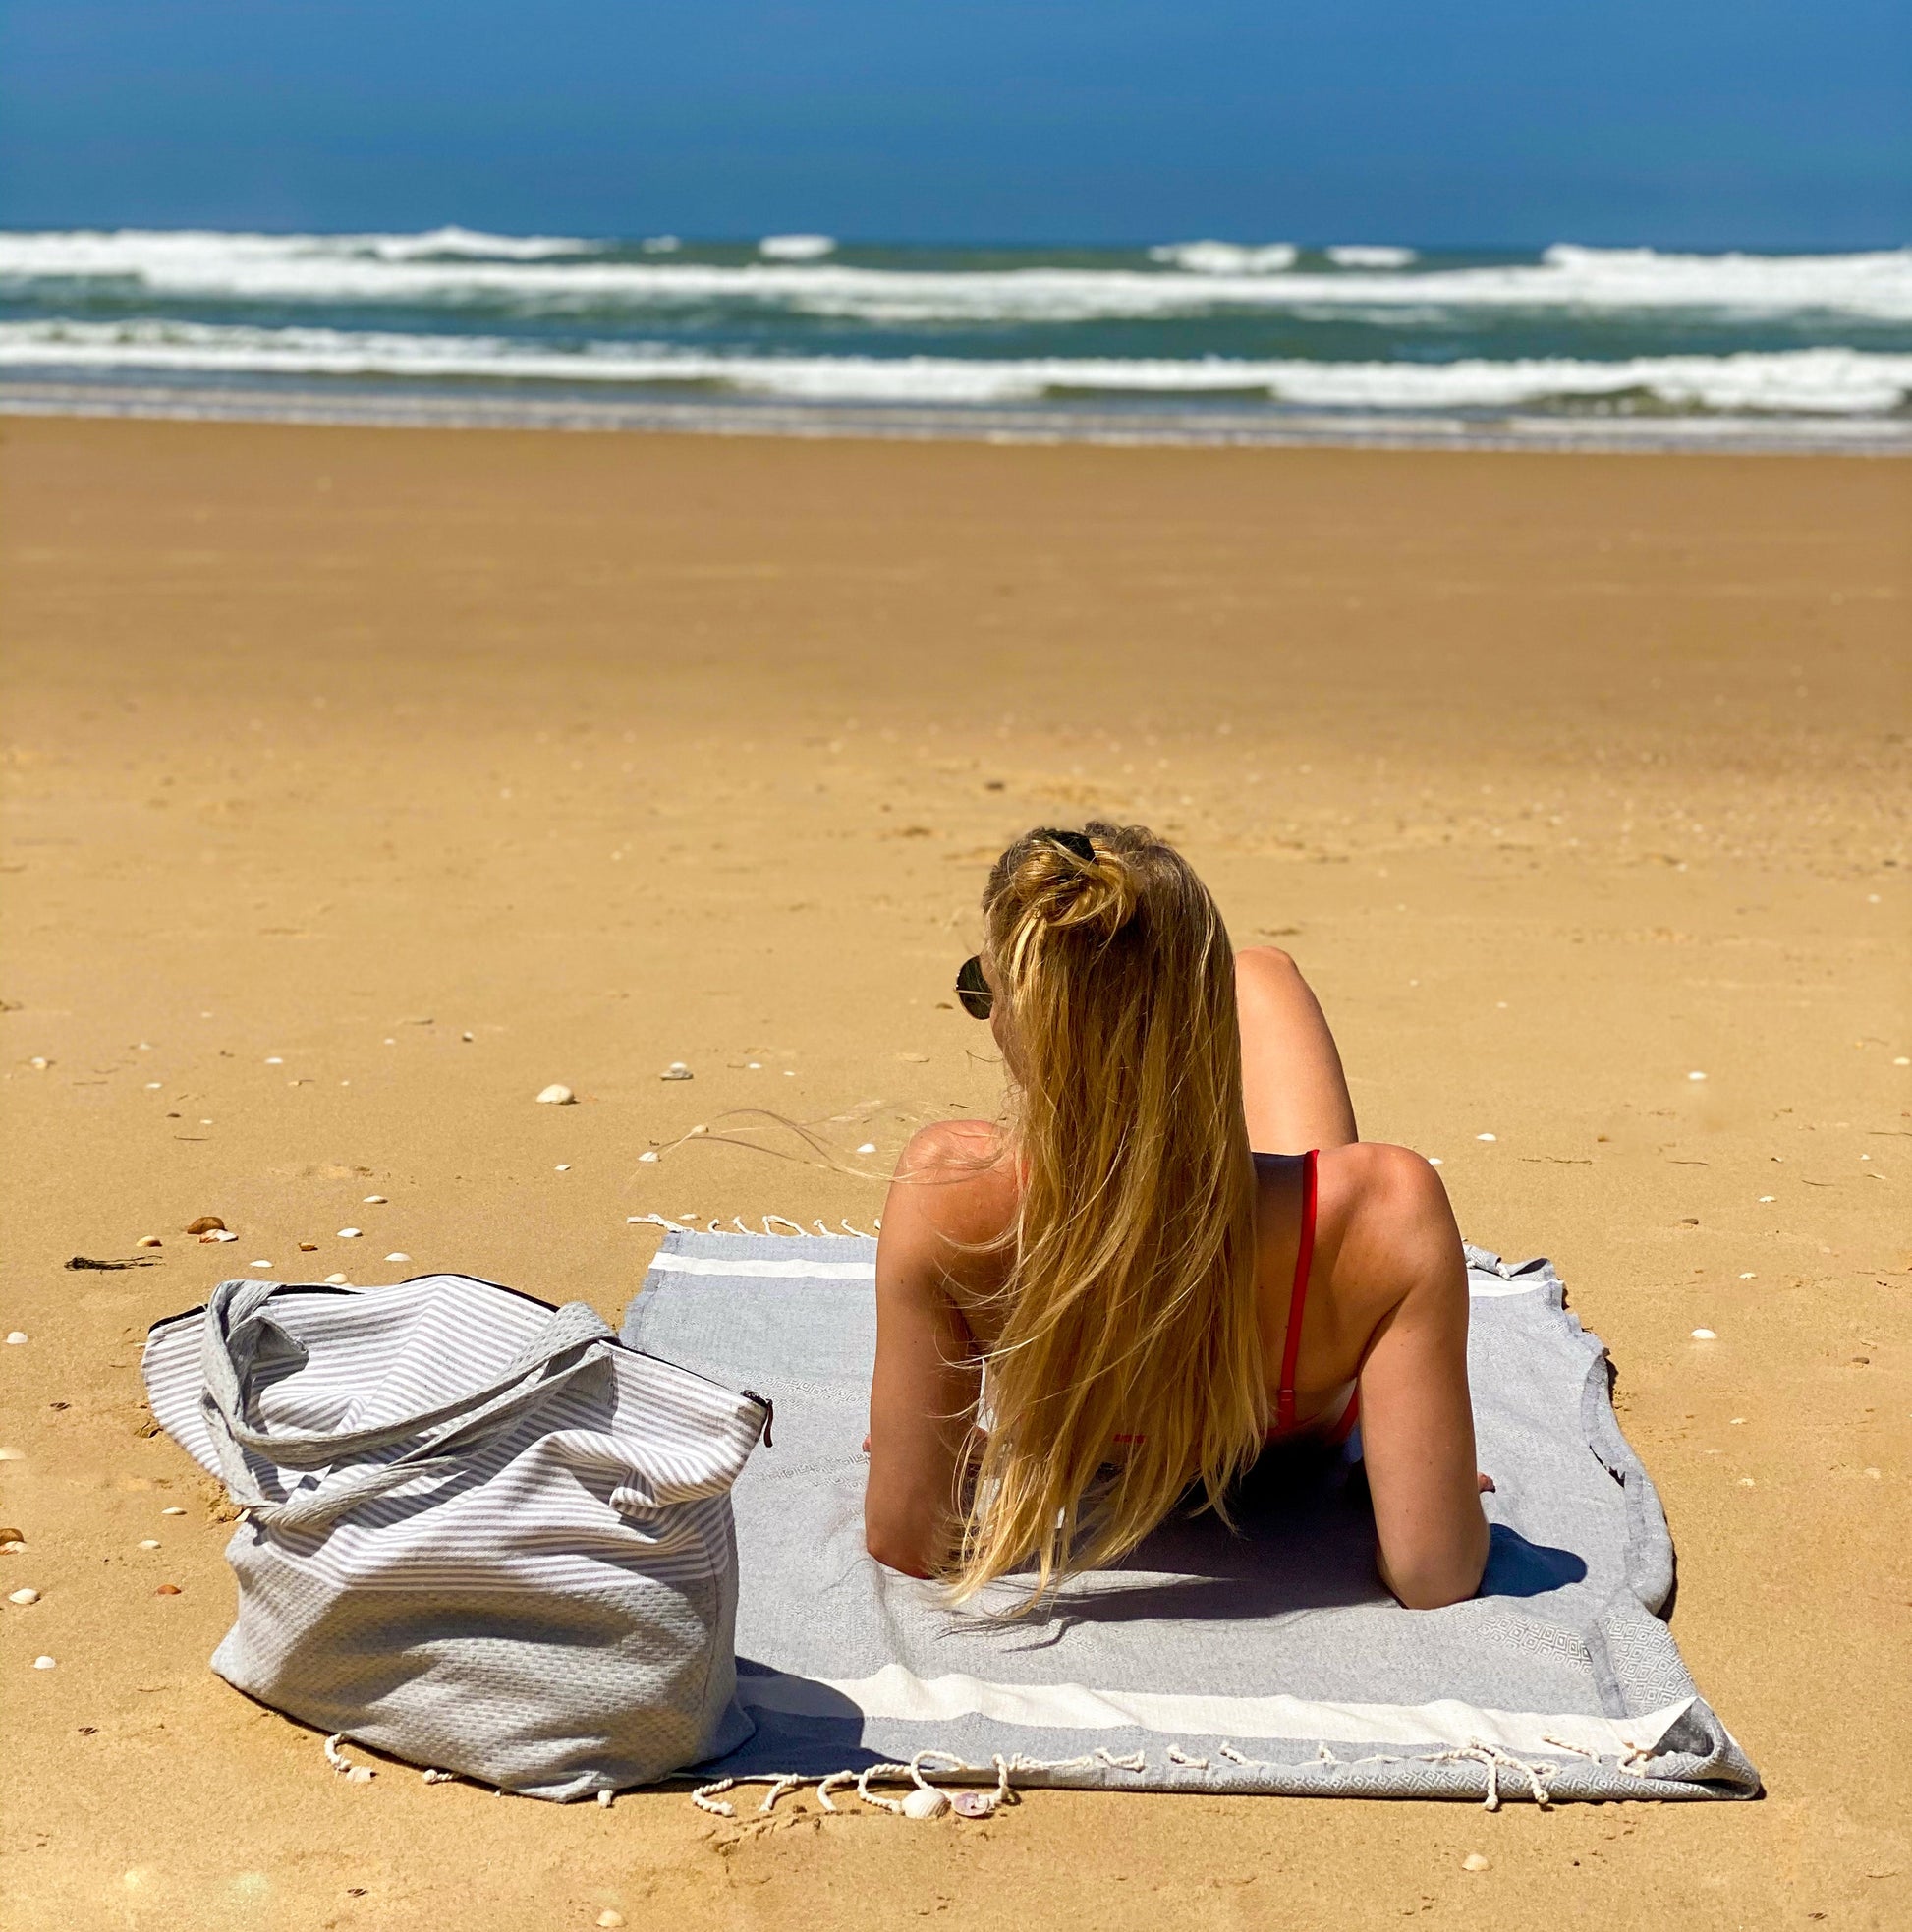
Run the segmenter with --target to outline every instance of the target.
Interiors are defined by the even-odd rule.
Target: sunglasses
[[[985,1020],[991,1018],[993,994],[984,973],[980,955],[971,955],[960,968],[955,983],[955,992],[964,1010],[974,1018]]]

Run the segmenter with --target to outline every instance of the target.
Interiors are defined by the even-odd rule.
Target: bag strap
[[[264,1312],[283,1284],[243,1279],[220,1283],[207,1303],[202,1333],[203,1413],[229,1495],[257,1519],[281,1528],[317,1525],[350,1506],[425,1476],[450,1475],[462,1466],[453,1451],[468,1449],[609,1356],[612,1331],[587,1304],[572,1302],[556,1310],[504,1370],[443,1404],[368,1428],[328,1432],[269,1431],[248,1421],[257,1379],[265,1370],[307,1360],[307,1347]],[[246,1458],[249,1449],[285,1469],[333,1468],[335,1472],[313,1489],[277,1501],[264,1493]],[[340,1470],[335,1465],[400,1443],[412,1445],[400,1456],[370,1466]]]

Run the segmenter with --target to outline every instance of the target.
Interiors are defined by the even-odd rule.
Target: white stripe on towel
[[[874,1280],[873,1261],[781,1258],[707,1257],[671,1252],[667,1249],[656,1254],[649,1267],[657,1273],[722,1278],[815,1279],[840,1280]],[[1469,1293],[1476,1298],[1500,1298],[1536,1292],[1542,1284],[1540,1279],[1508,1280],[1473,1272],[1469,1277]]]
[[[660,1250],[650,1263],[653,1272],[713,1277],[757,1278],[796,1278],[846,1280],[873,1280],[875,1265],[871,1261],[787,1258],[767,1259],[695,1256]]]
[[[1651,1753],[1691,1704],[1691,1698],[1648,1714],[1619,1719],[1581,1714],[1507,1713],[1447,1699],[1420,1706],[1312,1701],[1285,1696],[1258,1697],[1185,1695],[1092,1689],[1078,1684],[1001,1684],[955,1673],[925,1680],[898,1664],[859,1680],[814,1680],[796,1677],[741,1676],[737,1694],[748,1706],[799,1715],[829,1714],[846,1698],[871,1719],[932,1723],[979,1715],[996,1722],[1058,1730],[1140,1729],[1166,1734],[1353,1743],[1464,1746],[1479,1741],[1520,1754],[1564,1745],[1602,1757]]]

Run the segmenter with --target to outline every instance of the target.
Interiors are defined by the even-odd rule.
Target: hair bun
[[[1029,913],[1054,929],[1093,929],[1105,938],[1114,937],[1135,913],[1139,898],[1138,881],[1123,854],[1105,845],[1098,847],[1089,833],[1041,828],[1028,834],[1009,881],[1011,890]]]

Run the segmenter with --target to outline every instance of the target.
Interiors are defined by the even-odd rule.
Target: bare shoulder
[[[989,1121],[952,1120],[927,1125],[913,1136],[900,1159],[884,1207],[879,1261],[942,1280],[960,1294],[967,1288],[986,1291],[1000,1271],[999,1258],[975,1252],[998,1241],[1015,1220],[1018,1176],[1001,1129]]]
[[[1368,1323],[1378,1324],[1417,1284],[1452,1274],[1461,1260],[1460,1241],[1450,1203],[1437,1170],[1423,1156],[1396,1144],[1363,1142],[1322,1152],[1319,1158],[1318,1248],[1338,1304]]]

